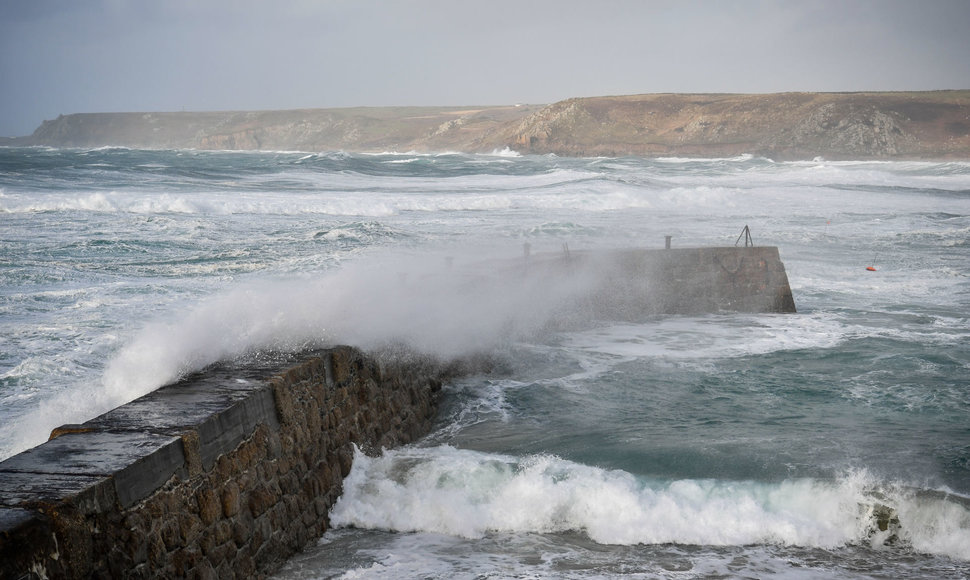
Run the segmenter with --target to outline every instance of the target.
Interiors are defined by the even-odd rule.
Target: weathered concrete
[[[84,515],[111,508],[115,501],[125,508],[146,497],[175,475],[185,477],[183,444],[179,436],[163,435],[146,432],[93,431],[66,434],[8,459],[1,464],[4,476],[2,485],[4,505],[13,500],[19,505],[59,501],[65,497],[71,497],[75,506]]]
[[[796,309],[786,272],[776,247],[718,247],[669,249],[653,251],[631,250],[615,254],[616,274],[610,278],[617,289],[609,294],[614,304],[640,315],[648,314],[684,314],[730,312],[765,313],[793,313]]]
[[[777,248],[770,246],[658,249],[630,249],[529,255],[518,264],[496,270],[499,277],[530,276],[547,281],[540,289],[547,289],[557,284],[568,284],[570,280],[582,277],[589,281],[588,288],[577,294],[578,303],[565,306],[598,319],[632,321],[660,315],[690,315],[729,312],[766,313],[794,313],[796,309],[786,272]]]
[[[138,429],[148,422],[156,433],[180,433],[190,427],[198,432],[200,453],[203,467],[209,470],[218,456],[233,449],[243,440],[250,435],[258,424],[265,423],[275,429],[279,427],[272,389],[267,385],[242,379],[236,384],[225,381],[218,381],[218,377],[206,377],[211,387],[203,391],[192,389],[161,389],[107,413],[90,422],[90,426],[117,431]]]

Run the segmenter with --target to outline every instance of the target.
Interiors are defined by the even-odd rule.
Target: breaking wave
[[[941,493],[925,493],[875,482],[865,473],[851,473],[837,480],[797,479],[773,483],[715,480],[648,481],[619,470],[607,470],[546,455],[516,457],[443,447],[388,450],[373,458],[357,450],[343,493],[331,513],[332,525],[406,532],[430,532],[474,539],[492,533],[548,533],[580,531],[600,544],[651,544],[732,545],[777,544],[825,548],[862,544],[874,546],[904,545],[916,550],[970,561],[970,499]]]

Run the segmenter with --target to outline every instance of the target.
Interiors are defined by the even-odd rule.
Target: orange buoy
[[[871,271],[876,271],[876,268],[872,266],[868,266],[866,269],[866,270]]]

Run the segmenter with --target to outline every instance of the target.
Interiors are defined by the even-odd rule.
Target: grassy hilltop
[[[18,138],[9,143],[69,147],[125,146],[147,148],[180,148],[240,150],[486,152],[508,147],[523,153],[553,153],[566,156],[676,156],[717,157],[751,153],[778,159],[808,159],[818,156],[834,159],[970,159],[970,90],[922,92],[734,94],[660,94],[575,98],[548,105],[468,107],[379,107],[236,112],[94,113],[64,115],[42,124],[30,137]]]

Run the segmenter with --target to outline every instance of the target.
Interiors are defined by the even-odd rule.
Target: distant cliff
[[[511,134],[513,148],[521,151],[552,152],[563,155],[728,156],[749,153],[780,159],[804,159],[819,156],[836,159],[947,158],[970,159],[970,90],[911,93],[789,93],[762,95],[696,94],[667,94],[573,99],[553,104],[525,118]]]
[[[336,150],[370,152],[419,150],[424,151],[482,151],[505,146],[495,132],[519,122],[539,107],[406,107],[322,109],[232,112],[104,113],[62,115],[53,121],[46,121],[29,137],[19,141],[30,144],[66,147],[94,147],[111,145],[144,148],[184,148],[226,150],[277,150],[320,151]]]
[[[487,152],[507,147],[523,153],[553,153],[566,156],[676,156],[719,157],[750,153],[778,159],[808,159],[820,156],[832,159],[970,159],[970,91],[883,93],[677,94],[658,94],[568,99],[554,104],[489,107],[393,107],[234,112],[94,113],[64,115],[44,123],[29,137],[8,140],[8,144],[71,147],[125,146],[130,147],[248,150],[353,151],[442,151]]]

